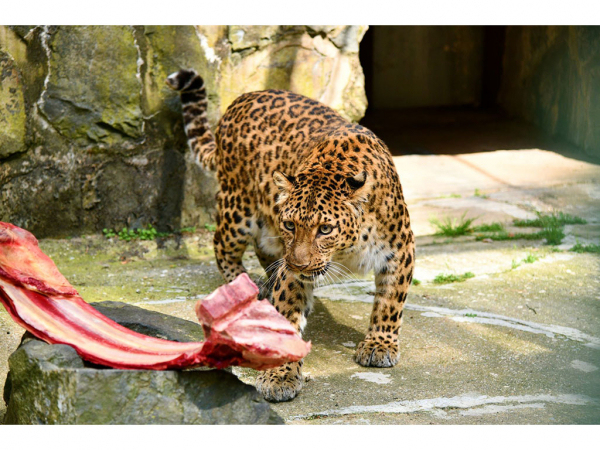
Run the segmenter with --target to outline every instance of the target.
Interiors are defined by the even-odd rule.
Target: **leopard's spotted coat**
[[[202,79],[193,70],[183,70],[170,76],[166,82],[181,94],[184,122],[189,144],[203,166],[216,171],[221,190],[217,195],[218,216],[214,244],[218,267],[226,280],[231,281],[244,270],[241,257],[250,242],[269,277],[273,304],[301,333],[312,305],[313,282],[316,276],[339,270],[341,266],[362,272],[374,270],[376,285],[375,299],[366,338],[356,347],[355,360],[363,366],[389,367],[397,363],[399,355],[398,335],[404,306],[414,267],[414,240],[399,178],[390,153],[385,144],[366,128],[347,121],[329,107],[303,96],[280,90],[253,92],[242,95],[233,102],[220,120],[214,138],[206,121],[206,93]],[[267,400],[282,401],[294,398],[303,385],[301,361],[263,372],[258,376],[257,387]]]

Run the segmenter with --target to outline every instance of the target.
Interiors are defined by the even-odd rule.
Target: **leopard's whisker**
[[[344,276],[349,278],[354,281],[363,281],[354,274],[351,270],[341,263],[332,261],[332,266],[338,269]]]
[[[266,268],[264,269],[267,273],[275,267],[280,265],[284,262],[284,258],[280,258],[272,263]]]

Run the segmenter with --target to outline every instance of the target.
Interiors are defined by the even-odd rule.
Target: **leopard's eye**
[[[294,231],[295,227],[295,226],[294,222],[290,221],[285,221],[283,224],[286,229],[290,231]]]
[[[327,235],[331,233],[333,229],[334,228],[330,225],[321,225],[319,228],[319,233],[325,235]]]

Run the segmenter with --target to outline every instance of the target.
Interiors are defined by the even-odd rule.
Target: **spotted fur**
[[[275,306],[301,333],[312,306],[312,291],[315,280],[330,277],[348,269],[361,272],[374,271],[376,286],[375,300],[366,337],[357,347],[355,361],[364,366],[389,367],[397,363],[399,356],[398,336],[405,302],[414,267],[414,240],[399,178],[390,153],[384,143],[365,127],[348,122],[327,106],[303,96],[280,90],[253,92],[242,95],[231,104],[219,122],[214,141],[206,119],[206,95],[203,81],[194,71],[184,70],[170,76],[167,84],[181,92],[184,120],[190,146],[205,167],[216,169],[221,189],[217,196],[218,216],[214,244],[218,267],[226,280],[230,281],[243,272],[242,255],[251,243],[270,280],[265,286]],[[257,387],[267,400],[282,401],[293,399],[302,388],[301,361],[263,372],[258,376]]]

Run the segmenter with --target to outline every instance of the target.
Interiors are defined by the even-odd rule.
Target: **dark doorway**
[[[411,154],[452,154],[511,149],[551,147],[551,139],[532,125],[508,116],[498,104],[502,82],[506,26],[371,26],[361,42],[360,58],[365,76],[365,87],[369,106],[361,124],[371,129],[385,141],[394,155]]]

